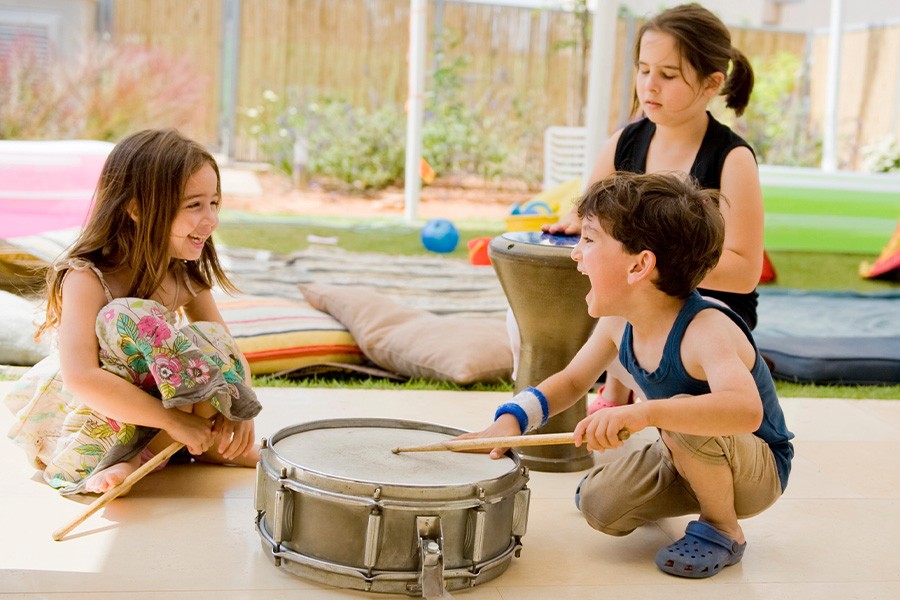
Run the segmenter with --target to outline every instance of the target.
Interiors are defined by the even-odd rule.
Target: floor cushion
[[[326,363],[357,364],[363,361],[363,354],[353,337],[343,325],[327,313],[317,310],[302,302],[276,297],[251,296],[231,297],[216,294],[216,299],[219,309],[237,344],[248,360],[253,375],[274,374]]]
[[[310,306],[329,313],[346,326],[366,356],[381,368],[410,377],[454,382],[461,385],[510,379],[512,370],[512,356],[504,322],[500,319],[456,316],[440,316],[421,309],[406,307],[388,297],[357,286],[343,286],[313,283],[299,286]]]
[[[759,348],[774,363],[773,374],[777,379],[795,382],[822,384],[862,384],[867,385],[900,383],[900,292],[872,293],[782,290],[760,289],[759,322],[753,334]]]

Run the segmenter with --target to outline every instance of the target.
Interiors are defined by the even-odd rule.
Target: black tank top
[[[753,151],[749,144],[726,126],[718,122],[707,112],[709,123],[700,147],[690,170],[690,174],[705,189],[720,189],[722,168],[729,152],[738,147],[745,147]],[[645,174],[647,158],[650,142],[656,130],[656,125],[646,117],[625,127],[622,131],[617,143],[614,160],[615,170]],[[758,291],[748,293],[737,293],[699,288],[700,294],[722,301],[738,314],[752,330],[757,324]]]

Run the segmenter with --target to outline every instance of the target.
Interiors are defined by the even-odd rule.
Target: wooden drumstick
[[[130,474],[120,483],[107,491],[97,498],[75,519],[67,525],[53,533],[52,537],[54,541],[60,541],[70,532],[93,514],[117,497],[128,490],[137,482],[182,448],[184,445],[179,442],[173,442]]]
[[[425,445],[393,448],[392,452],[396,454],[410,452],[454,451],[487,450],[497,448],[571,444],[575,442],[574,433],[557,433],[485,438],[453,439]],[[630,432],[624,429],[618,433],[618,439],[625,442],[630,436]]]

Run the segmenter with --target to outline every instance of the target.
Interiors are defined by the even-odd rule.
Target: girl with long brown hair
[[[47,278],[46,317],[37,334],[56,333],[58,350],[27,373],[5,400],[18,418],[9,435],[20,444],[48,483],[63,493],[105,492],[173,441],[182,442],[190,453],[207,461],[252,466],[258,461],[253,419],[261,408],[249,384],[249,366],[228,331],[210,291],[217,284],[226,291],[236,291],[219,262],[212,239],[221,202],[220,176],[215,160],[203,147],[171,129],[142,131],[124,138],[111,152],[103,168],[88,221],[72,247],[52,267]]]

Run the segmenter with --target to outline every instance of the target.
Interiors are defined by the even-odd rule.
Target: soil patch
[[[403,216],[405,199],[403,189],[391,188],[363,195],[328,190],[314,182],[302,188],[295,187],[287,177],[271,172],[261,172],[256,174],[262,190],[261,195],[250,196],[224,193],[224,201],[226,208],[262,214],[361,216]],[[493,188],[478,184],[478,181],[446,178],[438,180],[433,184],[422,189],[417,215],[421,219],[441,218],[456,219],[480,219],[501,220],[507,216],[514,204],[524,202],[536,195],[536,191],[510,186]]]

